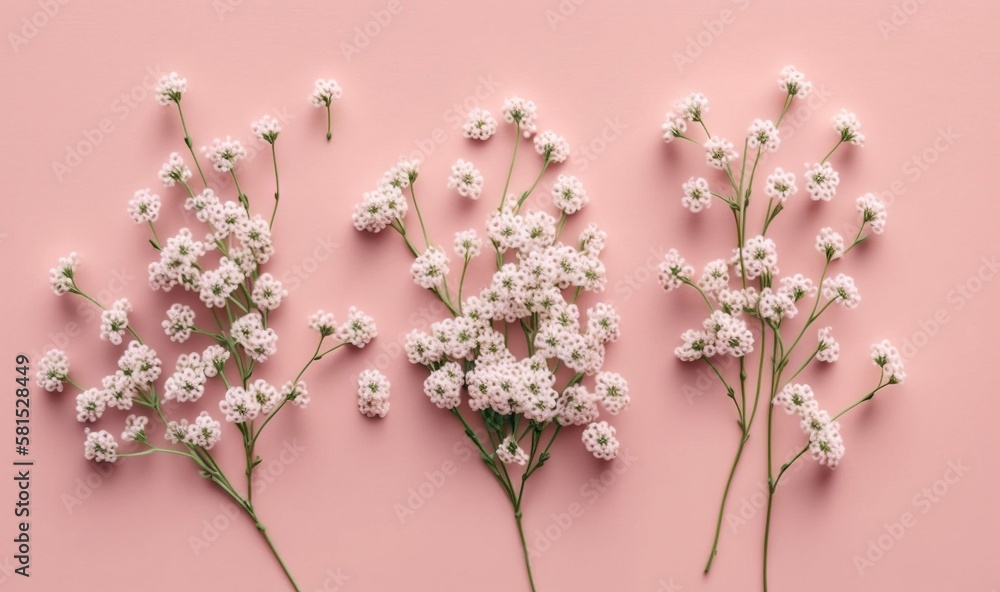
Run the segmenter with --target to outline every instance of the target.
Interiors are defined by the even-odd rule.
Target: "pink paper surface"
[[[988,180],[996,122],[997,4],[985,2],[658,2],[640,6],[592,1],[437,2],[106,2],[20,0],[3,3],[4,125],[0,259],[7,319],[0,350],[13,379],[16,354],[63,346],[80,378],[94,383],[113,365],[120,349],[100,340],[92,308],[50,292],[46,270],[71,250],[81,255],[80,281],[96,292],[133,299],[137,329],[154,335],[173,296],[148,290],[146,230],[129,222],[124,206],[135,190],[150,186],[164,198],[164,225],[181,226],[181,191],[159,187],[156,174],[169,152],[184,150],[175,111],[157,106],[150,89],[160,74],[175,70],[190,80],[184,106],[196,147],[229,134],[255,147],[248,124],[267,112],[287,119],[279,144],[283,198],[269,270],[287,283],[292,296],[276,314],[280,352],[261,372],[280,383],[308,356],[312,341],[303,319],[320,306],[342,317],[351,304],[376,316],[381,334],[369,348],[326,359],[309,372],[312,407],[283,414],[261,445],[267,484],[256,493],[259,512],[305,591],[505,591],[527,589],[510,504],[468,446],[454,418],[429,404],[420,390],[425,371],[408,364],[397,343],[410,330],[444,313],[408,276],[410,257],[396,236],[359,234],[349,223],[354,203],[400,155],[420,155],[424,215],[436,241],[450,246],[453,231],[481,226],[501,190],[513,132],[507,125],[485,146],[463,141],[457,123],[477,103],[498,114],[504,97],[517,93],[538,103],[541,124],[568,137],[574,160],[560,169],[580,176],[593,199],[569,230],[597,221],[608,233],[608,299],[623,311],[622,338],[609,349],[607,367],[630,379],[633,406],[616,420],[623,462],[612,466],[591,458],[572,430],[555,445],[552,461],[529,482],[525,518],[540,591],[754,591],[760,586],[764,452],[762,430],[755,433],[736,478],[716,563],[708,577],[702,575],[725,475],[739,436],[730,402],[701,369],[672,357],[679,333],[701,321],[695,294],[662,292],[654,269],[664,250],[677,246],[696,266],[731,253],[730,214],[718,205],[697,217],[680,207],[680,183],[708,171],[698,148],[660,140],[663,111],[692,90],[708,95],[712,130],[736,140],[754,117],[775,118],[783,97],[774,82],[782,65],[795,64],[816,84],[815,99],[791,110],[781,150],[762,165],[796,170],[821,157],[835,138],[829,119],[843,106],[857,113],[869,142],[865,148],[845,147],[832,159],[843,180],[834,203],[812,204],[801,190],[774,227],[782,271],[818,275],[822,262],[811,246],[818,228],[853,223],[855,195],[874,190],[891,200],[888,229],[836,266],[855,276],[864,297],[860,309],[830,314],[843,353],[837,365],[807,375],[826,408],[841,409],[878,378],[868,356],[868,344],[889,337],[907,356],[908,383],[886,391],[842,422],[848,456],[835,472],[805,461],[780,488],[772,532],[771,590],[995,592],[1000,586],[995,418],[1000,410],[989,371],[997,352],[998,202]],[[32,399],[31,579],[14,575],[13,381],[8,379],[0,511],[0,590],[285,590],[285,579],[252,526],[181,458],[128,459],[109,468],[85,462],[71,396],[34,391]],[[381,422],[360,416],[354,403],[354,376],[372,364],[393,381],[392,412]],[[475,161],[487,177],[484,200],[469,203],[444,187],[449,167],[459,156]],[[323,141],[324,115],[306,100],[317,77],[336,77],[345,92],[334,108],[334,141]],[[244,188],[260,209],[269,207],[273,178],[264,152],[241,168]],[[778,412],[775,449],[782,458],[803,438],[794,420]],[[526,142],[515,187],[529,184],[540,162]],[[231,471],[240,472],[240,450],[230,432],[220,452]],[[473,280],[486,278],[485,258]],[[118,434],[117,419],[100,425]]]

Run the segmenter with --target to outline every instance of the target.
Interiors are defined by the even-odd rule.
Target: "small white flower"
[[[481,173],[472,163],[459,159],[451,168],[451,172],[447,182],[447,187],[451,189],[456,189],[461,196],[477,200],[481,195],[484,181]]]
[[[777,253],[774,241],[763,236],[756,236],[748,239],[742,250],[736,248],[731,263],[738,274],[746,273],[746,279],[754,279],[762,275],[775,276],[779,271],[777,264]]]
[[[701,93],[693,93],[675,105],[675,109],[681,116],[690,121],[697,122],[701,121],[704,114],[708,112],[708,99]]]
[[[259,309],[270,311],[279,307],[283,299],[288,296],[288,291],[283,287],[282,283],[269,273],[264,273],[259,276],[254,284],[251,296],[252,301]]]
[[[902,356],[896,347],[888,340],[884,340],[871,346],[871,354],[873,362],[882,369],[890,384],[902,384],[905,380],[906,376]]]
[[[778,148],[780,144],[779,131],[771,120],[754,119],[748,131],[748,148],[753,149],[759,148],[765,152],[775,152]]]
[[[202,147],[201,151],[213,164],[215,170],[222,173],[227,173],[234,169],[237,162],[247,157],[247,151],[238,140],[234,140],[227,136],[225,140],[215,139],[211,146],[206,146]]]
[[[101,318],[100,339],[109,341],[114,344],[121,344],[123,334],[129,325],[128,318],[128,313],[132,311],[132,306],[128,300],[123,298],[117,301],[108,309],[102,312]]]
[[[149,421],[148,417],[144,416],[137,416],[133,414],[127,417],[124,430],[121,435],[122,440],[126,441],[143,442],[147,442],[147,436],[145,430]]]
[[[583,431],[582,440],[587,450],[593,454],[596,458],[607,460],[612,460],[617,457],[620,445],[618,441],[615,437],[616,430],[605,421],[592,423]]]
[[[577,177],[569,175],[560,174],[551,189],[551,193],[553,204],[557,208],[566,214],[571,215],[577,212],[581,209],[589,202],[589,198],[585,189]]]
[[[629,389],[627,382],[620,374],[608,372],[601,372],[596,375],[595,380],[596,385],[594,391],[604,408],[612,415],[616,415],[626,408],[630,402]]]
[[[829,162],[810,164],[806,163],[806,188],[812,200],[817,201],[821,200],[826,201],[830,201],[836,195],[836,191],[840,181],[838,173],[834,170]]]
[[[805,80],[804,74],[800,72],[792,65],[787,65],[781,71],[781,76],[778,81],[779,86],[791,96],[801,98],[806,98],[812,92],[812,83]]]
[[[837,361],[840,351],[840,344],[832,337],[832,327],[827,326],[819,329],[818,334],[818,341],[816,359],[821,362],[830,363]]]
[[[463,259],[472,259],[480,254],[482,246],[482,240],[474,229],[457,232],[455,236],[454,246],[456,254]]]
[[[706,156],[706,161],[709,166],[721,170],[725,170],[729,163],[737,159],[738,155],[732,142],[721,138],[717,136],[714,136],[706,141],[704,145]]]
[[[60,258],[56,267],[50,269],[50,285],[56,295],[62,295],[74,289],[75,288],[74,275],[78,265],[78,259],[76,253],[72,252],[66,257]]]
[[[352,218],[355,228],[360,231],[379,232],[396,221],[404,218],[408,208],[408,204],[399,186],[384,185],[378,189],[364,194],[361,203],[356,205]]]
[[[251,421],[259,415],[261,410],[261,404],[249,393],[243,388],[239,386],[233,386],[226,391],[224,400],[220,401],[219,406],[220,410],[225,414],[227,421],[238,424],[242,424],[248,421]]]
[[[91,388],[80,393],[76,398],[76,402],[77,420],[81,422],[94,422],[102,416],[107,407],[108,399],[106,392],[100,389],[95,388]]]
[[[502,111],[503,118],[507,123],[516,124],[519,126],[521,132],[525,138],[530,138],[537,130],[537,126],[535,122],[537,115],[537,108],[534,102],[516,96],[505,99]]]
[[[390,382],[382,373],[376,370],[368,369],[361,372],[358,377],[357,402],[359,411],[366,416],[384,418],[390,409]]]
[[[857,210],[861,214],[863,223],[867,223],[874,234],[881,234],[884,232],[887,216],[887,209],[884,203],[876,196],[872,193],[866,193],[857,199]]]
[[[693,213],[697,213],[710,207],[712,203],[712,197],[707,179],[691,177],[682,187],[684,195],[681,201],[682,205]]]
[[[52,349],[47,352],[39,362],[38,370],[36,376],[37,383],[48,392],[62,392],[64,382],[68,379],[69,371],[69,362],[67,356],[62,350]]]
[[[815,399],[814,393],[810,386],[806,384],[787,384],[774,398],[773,405],[778,406],[783,406],[787,414],[799,414],[800,416],[818,408]]]
[[[860,123],[854,113],[849,112],[845,109],[841,109],[834,119],[834,128],[840,134],[842,142],[849,142],[857,146],[863,146],[866,137],[860,131]]]
[[[536,152],[544,157],[546,162],[562,163],[569,157],[570,149],[568,142],[561,136],[551,131],[546,131],[534,137],[534,144]]]
[[[251,129],[253,133],[257,138],[270,144],[273,144],[282,130],[280,122],[270,115],[266,115],[251,124]]]
[[[674,110],[666,113],[664,118],[664,122],[661,127],[663,139],[665,143],[670,143],[676,138],[681,137],[685,134],[687,127],[687,121],[684,117],[679,115]]]
[[[464,383],[464,374],[459,364],[453,361],[449,361],[436,370],[432,371],[425,380],[423,387],[424,392],[436,406],[442,409],[453,409],[459,405],[461,389]]]
[[[783,203],[792,195],[797,192],[796,179],[794,173],[784,171],[780,168],[776,168],[774,172],[768,176],[765,185],[765,194],[771,199],[776,199]]]
[[[403,159],[383,174],[380,185],[395,187],[402,189],[407,187],[418,178],[421,163],[420,159],[408,160]]]
[[[111,433],[105,430],[95,432],[87,430],[84,446],[84,455],[87,460],[93,460],[97,462],[105,462],[114,463],[118,458],[117,453],[118,445]]]
[[[844,240],[842,236],[831,228],[826,227],[821,230],[816,239],[816,249],[830,261],[838,259],[844,254],[845,250]]]
[[[336,331],[337,326],[334,319],[334,314],[320,310],[310,316],[308,322],[309,327],[314,330],[319,332],[323,337],[331,335]]]
[[[161,78],[155,90],[156,101],[163,105],[168,105],[172,102],[177,103],[181,102],[182,97],[187,91],[187,80],[178,76],[175,71]]]
[[[305,382],[300,380],[293,385],[291,381],[284,384],[280,392],[285,399],[290,401],[295,405],[303,409],[311,402]]]
[[[178,182],[185,183],[192,177],[192,173],[185,163],[182,157],[178,153],[174,152],[169,155],[168,160],[163,166],[159,174],[159,178],[166,187],[172,187]]]
[[[435,289],[442,286],[450,269],[447,256],[442,250],[432,246],[415,259],[411,267],[411,275],[415,283],[426,289]]]
[[[484,141],[490,138],[497,131],[498,123],[488,110],[476,108],[470,111],[465,122],[462,127],[464,137],[471,139],[483,140]]]
[[[311,104],[316,107],[329,107],[333,101],[338,100],[342,94],[342,90],[338,83],[332,79],[318,79],[315,83],[313,92],[310,97]]]
[[[853,278],[842,273],[833,278],[828,278],[824,280],[822,286],[823,296],[829,300],[837,300],[848,309],[853,309],[858,307],[861,297]]]
[[[335,330],[335,337],[342,341],[346,341],[358,348],[364,348],[371,340],[377,336],[377,329],[375,321],[372,317],[352,306],[348,311],[347,320]]]
[[[516,440],[508,434],[500,444],[496,452],[499,459],[506,464],[511,464],[526,465],[529,459],[528,454],[521,448]]]
[[[192,424],[187,426],[187,433],[184,440],[188,444],[201,447],[207,450],[213,448],[222,438],[221,423],[210,416],[207,411],[202,411]]]
[[[716,295],[727,289],[729,284],[729,275],[728,273],[729,265],[727,261],[723,259],[718,259],[707,263],[698,282],[698,286],[706,293],[710,295]]]
[[[688,264],[680,255],[676,249],[670,249],[666,254],[664,259],[660,264],[659,280],[663,288],[668,291],[679,288],[685,282],[690,281],[694,273],[694,268]]]

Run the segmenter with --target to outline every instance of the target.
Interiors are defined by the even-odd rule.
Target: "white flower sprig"
[[[515,127],[513,154],[497,207],[492,208],[486,223],[486,237],[493,249],[491,282],[476,294],[463,297],[467,270],[485,244],[475,229],[456,233],[453,248],[461,263],[461,275],[455,283],[447,250],[431,241],[414,190],[420,174],[420,162],[402,161],[387,172],[376,189],[364,195],[352,218],[358,231],[380,232],[389,227],[399,234],[414,257],[410,271],[413,281],[436,295],[452,315],[431,325],[430,331],[412,331],[404,346],[410,363],[424,366],[429,372],[422,389],[431,403],[455,416],[511,503],[520,536],[531,590],[535,589],[522,521],[525,484],[549,459],[551,447],[560,433],[573,426],[584,426],[580,440],[597,459],[613,460],[621,448],[614,427],[598,419],[602,411],[617,416],[630,402],[629,386],[620,375],[602,370],[606,345],[619,337],[619,315],[612,305],[598,302],[582,311],[578,299],[586,292],[602,292],[608,279],[600,257],[607,236],[594,225],[587,226],[576,241],[560,242],[568,218],[589,203],[587,194],[578,178],[560,174],[552,187],[551,199],[558,216],[523,207],[550,165],[565,162],[570,152],[566,139],[548,130],[536,135],[537,108],[533,102],[514,96],[503,103],[503,119]],[[541,160],[535,182],[521,194],[508,194],[519,143],[530,137]],[[464,196],[478,198],[483,189],[483,178],[469,162],[458,160],[448,184]],[[475,109],[463,130],[466,138],[485,141],[496,133],[496,122],[485,110]],[[367,376],[359,385],[359,405],[378,413],[378,395],[384,386],[380,376]],[[413,233],[406,219],[411,200],[421,231]],[[523,335],[525,355],[517,355],[513,340]]]
[[[254,376],[258,367],[276,353],[278,338],[269,318],[289,294],[280,281],[262,269],[275,251],[271,233],[278,202],[277,162],[273,148],[282,128],[276,119],[266,116],[251,126],[255,136],[271,146],[275,173],[275,202],[269,221],[251,211],[250,202],[239,186],[234,168],[247,152],[236,140],[218,140],[204,151],[218,172],[229,173],[236,182],[237,201],[223,200],[200,175],[206,187],[198,194],[190,185],[191,172],[178,153],[173,153],[158,175],[167,188],[181,184],[188,194],[183,207],[193,212],[202,228],[182,228],[164,242],[157,237],[156,224],[161,222],[161,199],[148,189],[136,192],[126,211],[135,222],[149,226],[159,259],[149,265],[149,285],[154,290],[168,291],[177,286],[196,295],[205,306],[208,322],[203,324],[192,307],[179,301],[168,308],[162,327],[171,344],[183,344],[197,339],[205,342],[180,353],[172,370],[164,368],[163,358],[137,333],[132,302],[123,298],[107,306],[77,284],[78,256],[73,252],[50,271],[50,284],[56,295],[73,294],[86,298],[101,309],[100,338],[117,345],[130,337],[114,371],[96,387],[84,387],[71,376],[69,359],[61,350],[50,350],[40,362],[36,382],[48,391],[62,391],[66,383],[78,388],[75,410],[78,421],[90,424],[100,421],[111,409],[140,412],[125,417],[121,440],[137,447],[127,451],[109,430],[85,430],[84,457],[99,462],[115,462],[120,458],[161,453],[188,458],[201,474],[233,498],[261,533],[295,590],[300,590],[263,525],[254,502],[255,469],[263,460],[257,453],[258,440],[275,417],[289,404],[305,408],[310,397],[302,377],[313,363],[348,344],[362,349],[377,335],[374,320],[352,306],[343,324],[322,310],[309,318],[309,327],[316,332],[316,349],[295,376],[280,388]],[[377,373],[368,372],[359,378],[358,407],[364,415],[384,417],[389,407],[389,382]],[[216,461],[211,451],[230,430],[243,447],[246,485],[240,488]],[[162,79],[156,96],[163,105],[176,104],[183,124],[180,102],[187,90],[187,82],[174,73]],[[216,404],[225,421],[217,420],[210,411],[202,411],[192,419],[167,417],[208,396],[218,382],[223,394]],[[156,422],[164,443],[151,432]],[[184,125],[185,145],[193,146]]]
[[[814,243],[825,264],[816,282],[800,274],[779,276],[777,245],[766,235],[771,224],[797,191],[795,175],[778,167],[766,179],[763,194],[767,199],[760,232],[755,235],[747,229],[755,177],[762,160],[780,147],[779,127],[793,100],[807,97],[813,86],[791,65],[782,70],[778,83],[786,98],[776,121],[755,119],[747,132],[741,156],[732,142],[711,134],[705,119],[709,102],[702,94],[693,94],[667,114],[661,130],[665,141],[685,140],[703,147],[708,165],[724,172],[725,187],[714,191],[709,180],[693,177],[683,185],[682,205],[696,214],[706,209],[714,199],[723,203],[734,213],[736,236],[732,257],[708,262],[700,278],[695,278],[695,269],[673,248],[661,263],[660,284],[668,291],[688,286],[703,298],[708,316],[700,327],[684,332],[674,354],[684,362],[704,362],[717,376],[736,409],[740,435],[737,451],[723,492],[713,543],[704,572],[708,572],[717,553],[724,513],[731,484],[756,417],[764,385],[770,383],[767,408],[768,499],[763,558],[763,588],[767,591],[767,554],[774,494],[786,470],[807,452],[819,463],[835,469],[844,457],[845,449],[837,420],[854,407],[873,398],[877,392],[906,379],[900,354],[887,340],[872,347],[872,359],[881,372],[876,385],[856,402],[834,416],[821,409],[809,384],[793,382],[814,361],[833,363],[840,357],[840,344],[833,338],[831,326],[820,328],[816,344],[791,374],[786,371],[805,334],[834,303],[853,310],[862,300],[854,279],[842,272],[830,277],[830,266],[872,235],[884,232],[886,207],[874,194],[867,193],[856,200],[861,224],[849,245],[833,228],[821,228]],[[805,189],[813,201],[830,201],[836,196],[840,178],[829,159],[844,142],[862,147],[865,138],[855,115],[843,110],[833,119],[838,141],[823,158],[806,165]],[[772,439],[774,406],[798,417],[807,441],[798,454],[780,467],[775,466]],[[719,357],[738,358],[738,375],[729,378]],[[789,330],[786,323],[804,311],[809,311],[800,328]],[[692,122],[702,129],[707,140],[694,140],[687,129]],[[757,350],[757,375],[747,358]]]

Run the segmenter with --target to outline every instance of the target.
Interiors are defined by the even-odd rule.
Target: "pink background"
[[[694,294],[663,294],[650,271],[663,250],[676,246],[697,265],[730,252],[729,213],[719,206],[696,218],[679,206],[680,182],[707,171],[694,146],[661,143],[658,125],[671,102],[696,89],[709,95],[711,127],[736,140],[754,117],[774,118],[782,100],[774,79],[786,62],[803,69],[825,98],[792,113],[782,150],[762,166],[800,170],[832,145],[831,117],[842,105],[858,113],[870,142],[863,150],[847,147],[833,158],[843,178],[838,200],[818,206],[796,198],[774,228],[783,272],[819,273],[812,240],[820,226],[843,227],[854,220],[853,197],[866,191],[893,192],[888,230],[837,266],[855,275],[864,297],[860,310],[830,315],[844,352],[836,367],[809,376],[824,406],[838,410],[877,378],[866,348],[885,336],[907,349],[909,380],[842,421],[849,455],[835,472],[805,462],[779,490],[772,551],[772,590],[936,590],[990,592],[1000,586],[996,457],[998,400],[988,372],[998,348],[994,271],[983,263],[997,257],[998,200],[981,176],[996,167],[986,138],[996,136],[997,7],[986,2],[658,2],[642,8],[595,1],[387,3],[253,2],[69,2],[45,16],[46,1],[4,2],[0,30],[27,41],[4,47],[4,214],[0,223],[0,271],[5,279],[2,360],[47,347],[75,320],[83,329],[66,344],[77,376],[92,383],[113,363],[118,348],[97,340],[97,323],[78,315],[79,302],[53,298],[45,274],[59,255],[79,251],[82,284],[130,297],[141,312],[133,322],[152,335],[171,297],[147,290],[144,271],[153,254],[123,211],[133,190],[154,186],[168,203],[163,218],[180,225],[179,191],[159,188],[155,174],[169,152],[184,149],[175,114],[154,103],[147,73],[178,71],[191,82],[185,110],[197,146],[228,133],[250,143],[249,123],[266,112],[288,114],[279,146],[284,199],[276,230],[279,253],[267,267],[280,278],[305,269],[277,318],[281,353],[265,365],[264,376],[284,382],[312,347],[302,319],[319,306],[342,315],[353,304],[376,316],[381,335],[370,349],[326,360],[307,375],[315,400],[307,412],[290,412],[277,421],[261,451],[269,461],[293,441],[303,449],[258,496],[259,510],[305,591],[337,589],[331,573],[348,577],[339,590],[523,591],[526,586],[511,510],[485,468],[466,452],[454,419],[430,405],[419,390],[424,371],[409,366],[395,344],[421,314],[442,314],[408,276],[409,257],[397,237],[360,235],[349,224],[353,205],[396,158],[422,150],[424,211],[436,240],[449,245],[453,231],[482,224],[501,184],[513,132],[507,127],[486,147],[462,141],[454,118],[478,102],[497,113],[505,95],[520,94],[539,104],[540,125],[566,135],[577,157],[562,169],[582,178],[593,199],[571,230],[597,220],[609,233],[607,298],[624,311],[623,338],[609,350],[607,367],[629,378],[634,405],[614,422],[631,465],[594,499],[586,484],[608,467],[585,453],[574,430],[556,444],[553,461],[530,482],[525,512],[530,541],[548,528],[559,536],[534,564],[539,590],[758,590],[764,439],[756,432],[735,483],[729,510],[748,523],[725,528],[713,574],[701,575],[724,477],[738,437],[730,404],[715,385],[699,390],[699,366],[683,366],[670,353],[701,309]],[[137,458],[102,476],[80,456],[81,427],[73,418],[71,396],[36,391],[33,398],[32,579],[10,575],[13,544],[0,542],[0,588],[42,590],[285,590],[281,572],[242,515],[197,555],[189,544],[214,520],[225,527],[225,499],[176,458]],[[392,411],[385,421],[370,421],[355,411],[353,377],[371,363],[393,380]],[[465,203],[444,187],[449,165],[470,156],[488,176],[484,201]],[[316,77],[336,77],[345,91],[334,112],[334,142],[323,142],[323,115],[305,100]],[[270,161],[262,156],[241,169],[245,188],[261,209],[270,206]],[[458,468],[402,523],[393,510],[448,462]],[[776,415],[778,455],[794,450],[802,435],[785,415]],[[854,561],[880,538],[887,551],[861,574]],[[60,179],[52,168],[80,145],[86,156]],[[916,519],[897,542],[882,535],[907,512]],[[532,153],[515,178],[518,188],[529,182],[539,162]],[[574,502],[584,508],[566,530],[553,526]],[[0,541],[15,536],[11,512],[1,510]],[[4,476],[0,509],[14,503],[15,486]],[[956,483],[943,483],[950,462],[968,467]],[[222,454],[237,472],[240,452],[228,441]],[[0,432],[14,428],[9,409]]]

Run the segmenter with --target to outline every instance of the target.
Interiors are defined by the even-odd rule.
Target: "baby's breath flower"
[[[225,140],[215,139],[211,146],[204,146],[201,150],[204,155],[211,161],[216,171],[223,173],[227,173],[234,169],[238,161],[247,158],[247,151],[238,140],[234,140],[227,136]]]
[[[314,89],[310,97],[311,104],[315,107],[329,107],[333,101],[339,100],[342,94],[342,90],[338,83],[332,79],[317,79],[314,85]]]
[[[38,384],[48,392],[62,392],[64,382],[68,380],[69,370],[69,361],[66,355],[62,350],[52,349],[47,352],[39,362],[36,378]]]
[[[159,173],[159,180],[167,187],[172,187],[178,182],[185,183],[192,177],[192,173],[185,163],[182,157],[177,153],[173,151]]]
[[[357,400],[359,411],[366,416],[384,418],[389,411],[390,383],[382,373],[376,370],[368,369],[361,372],[358,377]]]
[[[765,185],[765,193],[769,198],[778,200],[783,204],[789,197],[797,192],[796,179],[794,173],[784,171],[780,168],[776,168],[774,172],[768,176]]]
[[[793,66],[787,65],[781,71],[781,75],[778,81],[780,87],[793,97],[804,98],[808,97],[812,90],[812,83],[805,80],[805,76]]]
[[[902,384],[905,380],[906,376],[902,357],[898,349],[888,340],[884,340],[871,346],[871,355],[874,364],[882,369],[890,384]]]
[[[834,128],[840,134],[842,142],[849,142],[857,146],[863,146],[866,137],[860,131],[860,123],[854,113],[849,112],[845,109],[841,109],[834,119]]]
[[[838,259],[844,254],[845,250],[844,240],[842,236],[831,228],[827,227],[821,230],[816,239],[816,250],[825,255],[827,261]]]
[[[596,458],[607,460],[612,460],[617,457],[620,445],[615,436],[616,432],[615,428],[604,421],[589,424],[582,434],[582,440],[587,450],[593,454]]]
[[[659,280],[663,288],[668,291],[679,288],[684,283],[690,281],[694,273],[694,268],[688,264],[680,255],[676,249],[670,249],[666,254],[664,259],[660,264]]]
[[[270,115],[264,115],[262,118],[252,123],[251,128],[252,132],[257,138],[270,144],[273,144],[282,130],[280,122]]]
[[[483,177],[479,170],[470,162],[459,159],[451,168],[451,174],[448,179],[447,183],[447,187],[451,189],[456,189],[461,196],[476,200],[480,197],[483,185]]]
[[[534,102],[516,96],[505,99],[502,114],[505,121],[512,124],[517,124],[525,138],[530,138],[537,130],[537,126],[535,122],[537,115],[537,108]]]
[[[780,145],[780,141],[778,129],[772,121],[768,120],[755,119],[750,126],[748,133],[748,148],[753,149],[759,148],[765,152],[775,152]]]
[[[488,110],[476,108],[470,111],[465,122],[462,127],[464,137],[471,139],[475,139],[484,141],[490,138],[497,130],[498,125],[496,120]]]
[[[512,436],[508,435],[504,439],[500,444],[496,452],[499,459],[506,464],[526,465],[529,459],[528,455],[519,445],[517,441]]]
[[[482,240],[478,235],[474,229],[470,229],[456,233],[454,245],[456,254],[463,259],[472,259],[480,254],[482,246]]]
[[[562,163],[569,157],[570,149],[568,142],[561,136],[551,131],[546,131],[534,137],[534,144],[536,152],[543,156],[546,162]]]
[[[714,136],[704,143],[707,164],[712,167],[721,170],[725,170],[729,163],[737,159],[739,155],[734,148],[733,142]]]
[[[161,78],[155,90],[156,101],[165,106],[171,103],[179,103],[184,95],[187,91],[187,80],[178,76],[175,71]]]
[[[681,201],[682,205],[693,213],[697,213],[710,207],[712,203],[712,197],[707,180],[703,178],[699,178],[691,177],[682,187],[684,195]]]
[[[857,210],[861,215],[863,223],[868,224],[874,234],[881,234],[884,232],[887,215],[887,209],[884,203],[876,196],[872,193],[866,193],[857,199]]]
[[[566,214],[571,215],[577,212],[585,206],[589,201],[587,193],[579,179],[570,175],[560,174],[552,187],[551,192],[553,204],[557,208]]]
[[[817,201],[821,200],[826,201],[830,201],[836,194],[837,187],[839,184],[839,174],[834,170],[829,162],[810,164],[806,163],[806,188],[812,200]]]
[[[65,257],[60,258],[56,267],[50,269],[50,284],[53,290],[56,295],[62,295],[69,292],[75,288],[74,275],[78,266],[78,258],[75,252],[74,252]]]
[[[853,278],[842,273],[835,277],[825,279],[822,286],[823,296],[829,300],[836,300],[848,309],[853,309],[858,307],[861,297],[853,279]]]
[[[84,455],[87,460],[93,460],[97,462],[105,462],[114,463],[118,457],[117,453],[118,445],[111,433],[105,430],[101,430],[96,432],[87,430],[84,446]]]

